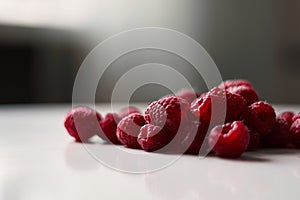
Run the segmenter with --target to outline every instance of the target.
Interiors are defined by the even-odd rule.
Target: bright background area
[[[275,103],[300,103],[299,87],[300,83],[300,13],[300,1],[261,0],[247,1],[231,0],[223,1],[209,0],[191,1],[169,0],[155,0],[151,1],[143,0],[0,0],[0,84],[1,94],[0,103],[30,103],[53,102],[69,102],[71,98],[73,82],[80,64],[91,49],[100,42],[112,35],[128,29],[150,26],[169,28],[182,32],[196,40],[205,47],[216,63],[224,79],[235,78],[245,78],[250,80],[257,89],[261,97]],[[132,53],[117,60],[112,64],[99,84],[106,87],[105,95],[97,95],[97,101],[109,101],[111,92],[115,83],[122,74],[136,65],[148,62],[158,61],[163,64],[167,64],[186,76],[196,90],[204,91],[205,87],[199,74],[195,74],[192,67],[186,62],[174,55],[164,52],[146,50]],[[170,92],[165,88],[154,85],[150,85],[139,89],[133,96],[132,101],[147,101]]]

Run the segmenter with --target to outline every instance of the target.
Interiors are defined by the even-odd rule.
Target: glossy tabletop
[[[281,199],[296,200],[300,199],[300,150],[277,150],[271,149],[245,153],[241,158],[236,160],[222,159],[212,156],[201,159],[197,156],[183,155],[171,164],[157,171],[139,174],[125,173],[111,168],[100,162],[87,151],[87,147],[92,147],[109,155],[116,147],[104,143],[99,139],[95,138],[90,144],[75,143],[67,134],[63,126],[64,117],[71,105],[29,105],[25,106],[0,106],[0,200],[35,200],[70,199],[74,200],[113,199],[183,199],[191,200],[196,199],[216,199],[245,200],[268,199],[277,200]],[[276,111],[289,110],[300,111],[300,106],[282,105],[276,105]],[[103,114],[110,111],[110,106],[106,104],[98,104],[97,109]],[[112,159],[118,162],[123,159],[119,154],[113,154]],[[167,159],[177,155],[161,155]],[[138,154],[140,150],[129,150]],[[138,107],[145,108],[143,103]]]

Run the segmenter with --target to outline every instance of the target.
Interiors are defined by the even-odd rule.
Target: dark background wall
[[[107,12],[91,16],[90,24],[72,29],[62,27],[58,28],[50,25],[32,26],[17,24],[13,25],[0,22],[0,92],[0,103],[32,103],[55,102],[70,102],[73,83],[80,64],[91,49],[106,38],[121,31],[137,27],[154,26],[170,28],[185,33],[199,42],[208,52],[212,56],[220,71],[223,79],[242,78],[250,80],[257,89],[261,97],[275,103],[300,103],[299,87],[300,83],[300,11],[300,0],[282,1],[277,0],[253,1],[240,1],[236,0],[220,1],[179,1],[155,1],[151,3],[142,1],[130,1],[125,4],[119,1],[120,5],[109,3],[101,5],[103,11],[107,5]],[[173,67],[185,75],[197,90],[203,91],[203,83],[200,74],[195,74],[192,67],[181,59],[173,55],[156,51],[142,51],[132,53],[117,60],[109,67],[99,84],[106,87],[105,93],[97,96],[97,101],[109,101],[111,92],[115,83],[123,73],[138,64],[156,61]],[[165,88],[153,85],[142,88],[133,96],[132,101],[148,101],[147,95],[151,90],[152,98],[170,92]]]
[[[0,103],[33,103],[56,102],[66,102],[71,101],[72,87],[78,69],[85,55],[83,46],[78,46],[77,41],[73,38],[72,33],[64,30],[40,28],[32,28],[16,26],[0,26],[0,67],[1,71],[0,86],[1,94]]]

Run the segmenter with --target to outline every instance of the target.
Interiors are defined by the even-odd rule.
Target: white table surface
[[[235,160],[228,160],[215,157],[207,157],[201,160],[196,156],[185,155],[168,167],[155,172],[144,174],[130,174],[117,171],[107,167],[96,161],[85,149],[82,144],[74,142],[67,134],[63,126],[63,121],[66,113],[72,105],[33,105],[31,106],[0,106],[0,200],[39,200],[68,199],[77,200],[86,199],[186,199],[190,200],[197,199],[235,199],[239,200],[268,199],[277,200],[281,199],[296,200],[300,199],[300,150],[265,150],[245,153],[241,159]],[[300,106],[278,105],[276,111],[289,110],[300,111]],[[110,145],[104,145],[99,142],[98,146],[99,150],[108,151],[114,147]],[[110,108],[106,105],[98,105],[97,108],[103,113],[108,112]]]

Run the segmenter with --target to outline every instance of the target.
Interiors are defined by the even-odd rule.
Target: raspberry
[[[294,120],[293,121],[294,113],[290,111],[285,111],[287,112],[280,113],[277,117],[278,119],[282,119],[286,121],[289,125],[289,127],[290,127]]]
[[[195,116],[200,117],[201,121],[208,122],[209,122],[212,114],[212,108],[216,109],[216,113],[220,114],[220,113],[224,113],[226,108],[226,114],[225,122],[231,122],[238,119],[247,107],[245,99],[241,96],[236,94],[233,94],[229,92],[219,88],[214,88],[210,91],[204,96],[195,100],[191,105],[191,111]],[[213,119],[213,123],[218,122],[216,123],[221,123],[224,119],[218,118],[219,116],[218,114],[217,118]],[[212,103],[213,103],[213,107],[212,107]],[[225,109],[224,107],[225,105],[226,107]]]
[[[100,122],[102,118],[100,114],[94,110],[88,107],[84,106],[79,106],[74,108],[68,113],[64,122],[64,125],[70,136],[74,137],[77,142],[87,142],[89,138],[95,135],[96,134],[100,134],[101,130],[99,124],[99,120]]]
[[[273,127],[270,133],[267,134],[264,138],[262,144],[265,147],[282,148],[286,146],[288,144],[289,140],[289,134],[290,136],[289,127],[290,129],[288,122],[282,119],[278,118],[277,118]]]
[[[298,119],[300,118],[296,119],[293,123],[290,128],[291,140],[292,144],[293,144],[298,148],[300,148],[300,119]]]
[[[191,120],[189,119],[182,124],[178,130],[176,136],[174,136],[171,140],[170,144],[168,144],[168,147],[164,149],[166,152],[170,153],[174,153],[181,154],[185,153],[190,146],[195,139],[196,141],[197,134],[197,130],[199,125],[199,121],[197,120]]]
[[[145,118],[147,122],[147,123],[161,127],[170,134],[174,136],[177,133],[181,120],[185,121],[187,120],[190,107],[188,102],[185,100],[181,98],[174,96],[168,96],[156,101],[151,103],[147,108],[145,112]]]
[[[261,137],[260,138],[260,133],[256,132],[258,131],[252,130],[250,128],[249,132],[250,140],[249,139],[249,144],[247,148],[247,151],[254,151],[258,149],[260,143]]]
[[[244,112],[243,117],[246,125],[251,129],[253,129],[264,135],[268,133],[273,127],[275,123],[275,119],[276,115],[274,110],[272,106],[271,105],[267,103],[262,101],[259,101],[254,103],[249,106],[247,111]]]
[[[250,138],[248,129],[242,122],[238,121],[233,121],[235,122],[224,124],[226,125],[219,125],[213,128],[210,133],[209,138],[209,144],[215,154],[221,157],[226,157],[233,158],[238,157],[247,149],[249,142]]]
[[[292,119],[293,122],[297,120],[298,119],[300,119],[300,113],[299,113],[295,115],[294,115]]]
[[[189,121],[180,127],[177,133],[175,138],[170,134],[160,127],[149,124],[144,125],[141,129],[139,134],[138,141],[142,148],[147,151],[156,151],[160,149],[162,153],[161,148],[165,146],[171,142],[167,148],[163,149],[164,152],[173,153],[182,153],[195,154],[199,153],[200,148],[205,136],[206,132],[203,128],[204,126],[198,129],[199,123],[198,121]]]
[[[184,99],[189,103],[193,102],[194,100],[200,96],[200,95],[195,92],[196,91],[185,89],[181,90],[179,93],[178,92],[176,96],[177,96],[183,99]]]
[[[138,142],[142,148],[143,149],[149,152],[158,150],[165,146],[166,144],[170,142],[172,138],[171,139],[170,135],[161,128],[157,126],[149,124],[147,124],[140,128],[140,133],[138,136]]]
[[[137,143],[137,138],[140,131],[140,128],[146,123],[144,118],[141,114],[137,113],[133,113],[125,117],[118,123],[117,130],[117,136],[120,142],[127,147],[130,148],[140,149],[140,146],[138,142]]]
[[[252,86],[250,82],[246,80],[240,79],[236,79],[232,80],[228,80],[220,84],[218,87],[222,89],[226,89],[230,87],[243,86],[244,86],[252,88]]]
[[[208,130],[208,125],[204,123],[198,122],[196,125],[196,120],[193,124],[195,125],[193,126],[189,126],[189,128],[187,131],[186,137],[183,141],[183,142],[187,142],[190,144],[188,148],[185,152],[187,154],[191,154],[195,155],[199,154],[200,149],[202,145]],[[194,132],[196,128],[197,132],[195,136],[193,137],[190,136],[194,134]],[[191,141],[192,140],[194,141]]]
[[[205,92],[201,94],[198,98],[201,98],[207,96],[208,92]]]
[[[100,123],[100,126],[103,132],[102,134],[99,134],[99,137],[106,141],[110,142],[114,144],[121,144],[116,135],[117,125],[121,119],[117,114],[113,113],[108,113],[105,117]]]
[[[129,107],[122,108],[118,113],[118,114],[121,119],[130,114],[135,113],[140,113],[139,109],[134,106],[127,106]]]
[[[228,87],[226,90],[234,94],[238,94],[242,96],[247,101],[247,105],[250,105],[255,102],[259,99],[256,91],[251,87],[243,85],[239,85],[241,86],[236,86]]]
[[[236,80],[228,80],[220,84],[218,87],[222,89],[225,89],[232,93],[242,95],[240,96],[244,97],[247,102],[248,106],[249,105],[257,101],[258,101],[258,97],[257,93],[250,83],[250,82],[247,81],[242,79],[238,79]]]

